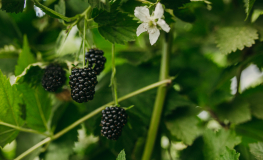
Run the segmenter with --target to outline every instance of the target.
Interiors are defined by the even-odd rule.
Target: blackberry
[[[62,87],[66,80],[65,73],[65,72],[62,67],[58,64],[51,64],[46,67],[44,74],[42,78],[42,85],[46,91],[53,92],[55,92],[58,88]]]
[[[77,68],[73,69],[70,76],[69,77],[70,81],[69,82],[71,90],[71,95],[72,99],[79,103],[86,102],[87,102],[90,100],[92,100],[95,93],[95,87],[98,82],[97,80],[96,73],[92,68],[86,68],[80,69]]]
[[[101,130],[101,134],[109,139],[117,140],[121,135],[122,129],[127,122],[127,115],[125,109],[118,107],[107,107],[103,110],[102,111],[102,117],[101,124],[102,128]]]
[[[86,64],[88,60],[89,62],[88,67],[95,67],[93,68],[96,72],[97,70],[98,75],[103,71],[105,63],[106,63],[106,58],[103,56],[104,54],[105,53],[101,50],[95,49],[90,49],[87,53],[86,51],[85,58],[85,64]]]

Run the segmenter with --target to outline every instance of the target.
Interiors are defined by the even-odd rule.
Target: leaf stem
[[[82,123],[95,115],[99,113],[106,107],[115,103],[112,101],[102,106],[90,113],[78,120],[69,126],[57,133],[51,138],[49,137],[40,142],[25,152],[23,153],[15,159],[13,160],[19,160],[23,158],[39,147],[40,147],[45,144],[60,137],[69,131]],[[134,96],[144,92],[162,85],[171,83],[171,82],[173,78],[169,78],[171,79],[165,79],[161,81],[155,83],[140,89],[126,95],[118,99],[118,102],[120,102]]]
[[[150,160],[154,146],[155,141],[157,134],[162,113],[163,108],[166,95],[167,89],[166,85],[160,85],[158,89],[156,98],[152,115],[150,125],[148,132],[146,143],[143,155],[142,160]],[[171,35],[173,34],[166,34],[163,38],[163,44],[162,57],[160,71],[160,75],[159,79],[160,81],[165,79],[168,77],[169,69],[169,55],[171,46],[171,42],[172,38]]]
[[[83,45],[82,43],[83,47],[82,45],[83,49],[83,67],[85,67],[85,47],[86,33],[86,25],[87,23],[85,19],[84,20],[83,34]]]
[[[111,81],[111,85],[114,98],[115,104],[117,106],[118,106],[118,102],[117,89],[116,76],[115,78],[116,73],[115,60],[115,44],[112,44],[112,70]]]
[[[3,122],[0,122],[0,126],[1,125],[15,129],[20,131],[32,133],[43,135],[48,137],[49,135],[46,134],[35,130],[24,128],[17,126],[7,123]]]

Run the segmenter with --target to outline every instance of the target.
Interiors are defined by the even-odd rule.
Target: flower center
[[[153,27],[154,25],[153,21],[149,21],[148,23],[149,27]]]

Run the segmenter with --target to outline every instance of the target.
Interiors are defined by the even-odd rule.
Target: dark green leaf
[[[4,45],[16,45],[15,40],[23,41],[22,40],[22,35],[19,29],[14,21],[8,14],[3,11],[0,10],[0,35],[1,39],[0,44],[1,49]]]
[[[110,12],[110,5],[109,0],[88,0],[89,4],[94,8],[98,8],[100,10],[105,10],[109,12]]]
[[[236,98],[230,102],[225,102],[217,107],[215,111],[220,120],[221,121],[228,120],[232,123],[236,124],[245,122],[250,120],[251,118],[251,114],[249,106],[249,103],[245,100],[241,98]]]
[[[100,13],[94,20],[99,24],[99,28],[98,29],[100,33],[104,38],[112,43],[125,44],[125,42],[132,41],[134,41],[136,36],[136,29],[138,26],[138,24],[133,19],[133,18],[128,16],[127,14],[119,12],[119,11],[110,12],[110,13],[103,11],[105,12]]]
[[[2,3],[2,7],[1,9],[6,11],[7,12],[13,12],[18,13],[23,11],[24,7],[25,0],[3,0],[1,1]]]
[[[16,86],[11,86],[9,79],[8,79],[3,75],[1,71],[0,72],[0,119],[0,123],[2,122],[10,124],[19,127],[23,125],[23,119],[19,116],[21,116],[21,112],[20,105],[18,105],[22,103],[20,98],[19,93],[16,89]],[[15,129],[4,126],[0,124],[0,146],[3,147],[8,143],[12,142],[16,137],[17,136],[19,131],[15,130]]]
[[[263,121],[253,118],[252,120],[243,124],[237,125],[235,128],[238,135],[242,136],[242,143],[246,144],[251,143],[253,143],[259,141],[263,141],[263,132],[261,128],[257,126],[259,126],[263,125]]]

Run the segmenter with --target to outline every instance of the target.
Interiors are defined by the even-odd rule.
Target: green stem
[[[57,133],[51,138],[49,137],[40,142],[16,158],[15,160],[19,160],[26,156],[39,147],[40,147],[45,144],[60,137],[64,134],[90,118],[99,113],[106,107],[111,105],[114,104],[114,101],[113,101],[104,105],[90,113],[78,120],[72,124],[61,131]],[[166,79],[150,85],[133,92],[126,95],[118,99],[118,102],[120,102],[134,96],[149,90],[165,84],[171,83],[172,79],[171,77],[170,79]]]
[[[35,130],[24,128],[17,126],[7,123],[3,122],[0,122],[0,126],[1,125],[15,129],[20,131],[32,133],[43,135],[47,137],[50,135],[44,134],[46,133],[39,132]]]
[[[155,141],[157,134],[157,133],[159,126],[160,120],[162,113],[164,103],[166,95],[167,88],[166,85],[161,85],[163,86],[159,86],[158,90],[151,119],[150,126],[148,132],[146,143],[143,155],[142,160],[150,160],[154,146]],[[169,40],[164,37],[162,55],[161,66],[160,71],[160,75],[159,79],[160,81],[165,79],[168,77],[169,67],[169,58],[170,46],[171,48],[170,43],[168,43]],[[171,39],[171,34],[169,34],[169,39]]]
[[[86,20],[84,20],[83,34],[83,45],[82,43],[83,47],[83,67],[85,67],[85,47],[86,33]]]
[[[116,76],[115,78],[116,73],[115,60],[115,44],[112,44],[112,70],[111,81],[112,91],[114,95],[113,95],[114,97],[115,105],[118,106],[118,102],[117,89]]]

